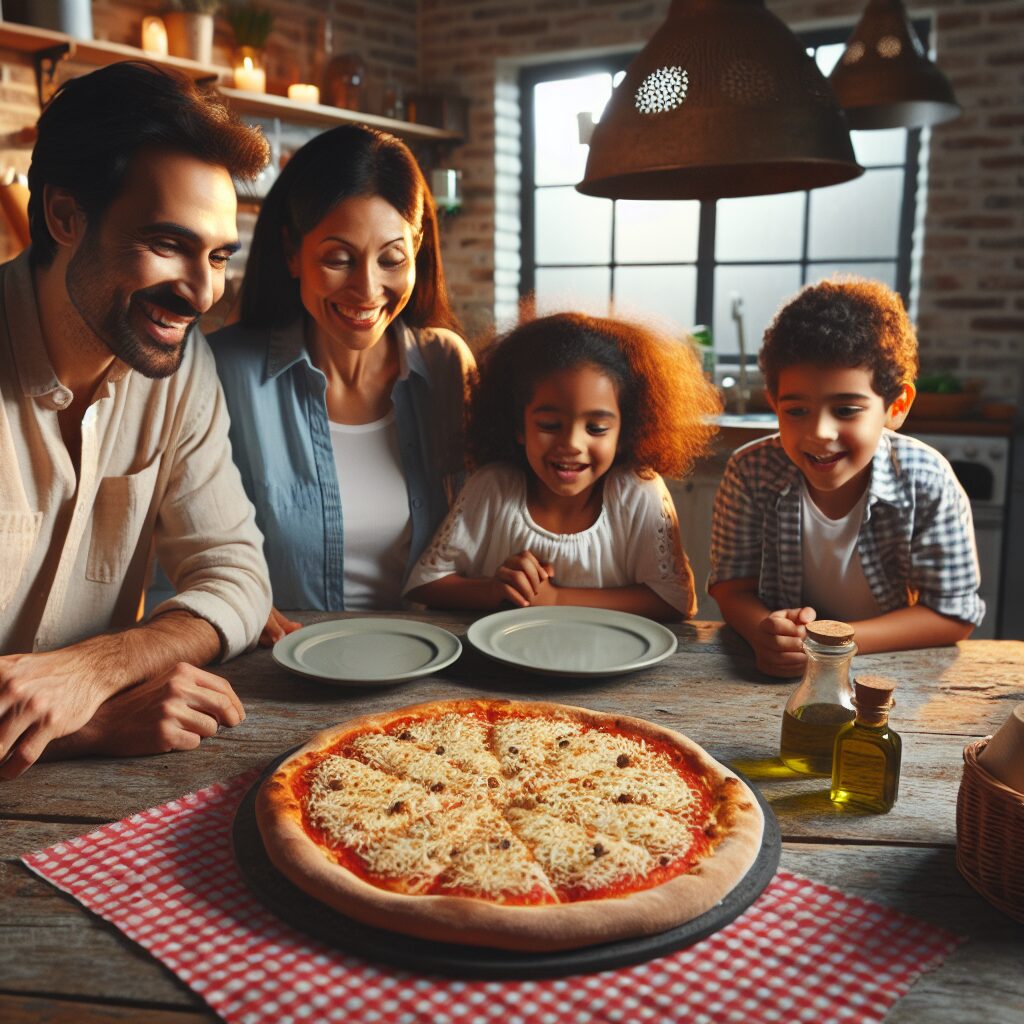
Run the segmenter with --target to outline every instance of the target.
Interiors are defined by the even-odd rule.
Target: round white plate
[[[307,626],[282,638],[273,647],[273,658],[280,666],[301,675],[341,685],[393,684],[438,672],[458,659],[462,649],[459,639],[449,632],[431,624],[402,619],[369,617],[326,621]]]
[[[493,614],[471,624],[466,635],[470,643],[483,654],[497,661],[529,671],[552,675],[576,677],[605,676],[630,672],[649,667],[667,658],[676,650],[677,640],[674,634],[662,625],[640,616],[608,610],[579,607],[517,609]]]

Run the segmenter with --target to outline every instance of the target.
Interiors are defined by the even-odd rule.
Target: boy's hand
[[[753,647],[758,668],[766,674],[783,677],[791,677],[801,675],[807,658],[801,644],[806,633],[805,626],[816,619],[816,611],[812,607],[775,610],[760,622],[753,639]]]
[[[527,550],[509,557],[497,571],[495,579],[503,585],[506,597],[519,607],[527,607],[538,597],[547,582],[554,574],[554,567],[549,564],[542,564],[531,551]]]

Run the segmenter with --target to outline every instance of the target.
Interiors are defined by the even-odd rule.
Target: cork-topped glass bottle
[[[897,800],[901,758],[901,738],[888,725],[889,712],[894,703],[892,694],[896,684],[890,679],[879,676],[861,676],[855,680],[856,719],[841,728],[835,740],[831,794],[832,801],[841,804],[854,804],[879,813],[888,812]]]
[[[788,700],[783,717],[780,746],[780,758],[791,770],[810,775],[831,776],[835,737],[840,728],[854,718],[853,693],[849,675],[851,662],[856,652],[853,628],[848,624],[832,620],[818,620],[807,625],[803,644],[807,659],[803,679]]]

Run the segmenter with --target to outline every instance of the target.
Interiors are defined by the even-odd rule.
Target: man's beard
[[[184,357],[189,337],[196,323],[189,325],[181,342],[164,344],[133,325],[133,311],[138,318],[146,315],[138,300],[166,310],[179,316],[198,318],[199,312],[174,292],[170,284],[161,284],[134,292],[124,300],[120,293],[110,291],[104,275],[104,261],[100,256],[99,245],[87,238],[69,262],[66,274],[66,288],[72,303],[88,327],[119,359],[148,378],[157,379],[168,377],[177,371]]]

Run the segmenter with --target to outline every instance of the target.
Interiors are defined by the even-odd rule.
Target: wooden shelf
[[[103,41],[76,39],[56,31],[0,21],[0,49],[29,55],[35,60],[38,74],[42,76],[42,63],[44,59],[55,64],[61,55],[80,63],[100,67],[124,60],[143,59],[158,65],[174,68],[198,80],[215,80],[232,108],[238,113],[277,119],[289,123],[315,125],[327,128],[346,123],[362,123],[385,130],[409,141],[455,143],[463,141],[460,134],[430,126],[319,104],[298,103],[282,96],[252,93],[227,87],[232,80],[232,70],[222,65],[204,64],[178,57],[158,57],[130,45]]]
[[[359,123],[382,129],[408,140],[457,143],[463,141],[460,134],[438,128],[321,104],[300,103],[281,96],[254,93],[223,86],[219,89],[236,112],[266,117],[276,117],[291,123],[312,124],[330,127],[347,123]]]

